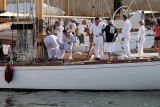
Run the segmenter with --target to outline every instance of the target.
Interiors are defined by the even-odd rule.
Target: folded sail
[[[129,19],[132,25],[133,30],[134,29],[138,29],[140,27],[139,22],[141,19],[141,15],[140,11],[136,11],[134,15],[130,18]],[[123,20],[116,20],[115,19],[114,24],[117,28],[123,28],[124,22]]]

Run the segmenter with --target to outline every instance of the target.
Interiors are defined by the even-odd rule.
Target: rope
[[[127,12],[130,8],[134,1],[135,0],[132,0],[132,1],[128,7],[124,14],[128,13]]]
[[[136,0],[134,0],[135,5],[137,10],[139,10],[138,7],[138,6],[136,2]]]
[[[147,0],[147,2],[152,13],[152,15],[154,19],[155,23],[156,22],[156,18],[155,17],[150,3],[149,0]]]
[[[75,8],[74,4],[75,4],[74,0],[73,1],[73,7],[74,17],[75,15]]]
[[[111,12],[108,4],[108,0],[105,1],[105,0],[104,1],[106,5],[107,9],[108,12],[110,17],[112,18]]]

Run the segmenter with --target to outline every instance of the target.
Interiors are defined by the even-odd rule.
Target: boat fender
[[[8,84],[13,80],[13,71],[14,73],[13,68],[11,65],[8,65],[5,70],[5,80],[6,80]]]

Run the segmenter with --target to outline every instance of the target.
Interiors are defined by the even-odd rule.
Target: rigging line
[[[95,15],[95,7],[94,0],[93,1],[93,18]]]
[[[0,10],[0,15],[2,12],[2,0],[0,6],[1,7]]]
[[[126,14],[128,10],[129,10],[133,3],[135,1],[133,0],[132,1],[128,7],[124,14]]]
[[[135,5],[137,10],[139,10],[138,6],[136,2],[136,0],[134,0]]]
[[[17,0],[17,23],[19,20],[19,0]]]
[[[104,0],[105,4],[106,4],[107,10],[109,14],[109,15],[113,20],[111,13],[110,8],[108,4],[108,0]]]
[[[147,0],[147,2],[151,11],[155,22],[156,22],[156,19],[154,14],[150,3],[149,0]]]
[[[81,11],[80,4],[79,0],[78,1],[78,11],[80,17],[81,15]],[[78,15],[78,14],[77,13],[77,15]]]
[[[74,7],[75,1],[73,0],[73,7],[74,17],[75,15],[75,5]]]
[[[69,8],[70,4],[70,0],[68,0],[68,16],[70,16],[70,6]]]

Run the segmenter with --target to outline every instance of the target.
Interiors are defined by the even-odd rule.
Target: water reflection
[[[5,104],[7,104],[3,107],[13,107],[14,106],[13,101],[13,97],[7,97],[5,100]]]
[[[160,91],[156,91],[134,92],[130,91],[118,92],[96,92],[76,91],[68,91],[64,92],[58,91],[50,91],[30,92],[10,92],[0,91],[0,107],[107,107],[105,106],[110,107],[160,107]]]

